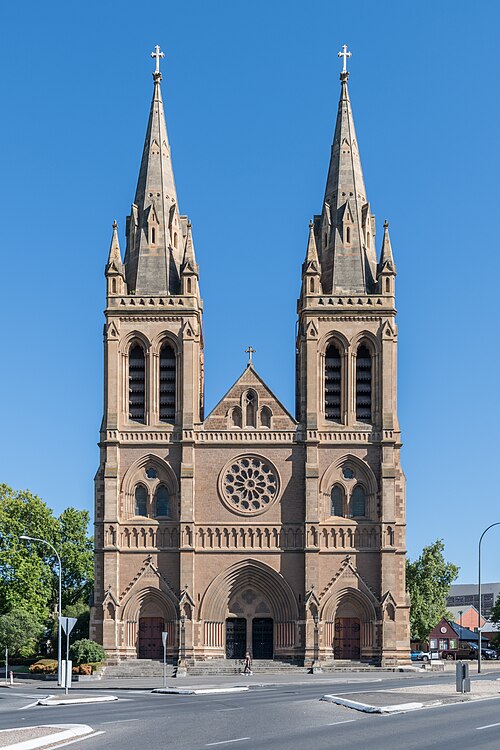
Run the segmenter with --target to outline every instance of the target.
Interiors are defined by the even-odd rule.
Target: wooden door
[[[164,629],[164,620],[160,617],[144,617],[139,619],[139,658],[148,659],[159,659],[163,658],[163,654],[162,633]]]
[[[336,659],[356,660],[360,658],[360,622],[358,618],[344,617],[340,617],[335,619],[334,634],[334,655]]]

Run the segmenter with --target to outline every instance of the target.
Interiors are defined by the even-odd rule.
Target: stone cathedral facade
[[[107,294],[104,337],[105,395],[95,499],[95,595],[90,633],[114,659],[161,658],[163,632],[168,633],[168,656],[188,665],[211,659],[240,659],[250,650],[254,659],[286,660],[306,665],[344,660],[393,665],[409,657],[409,608],[405,585],[405,480],[400,464],[401,441],[397,413],[397,335],[395,300],[396,271],[386,222],[378,258],[375,222],[365,188],[348,89],[348,72],[341,73],[340,98],[322,211],[310,223],[298,310],[295,416],[288,412],[255,369],[251,358],[244,372],[210,413],[204,414],[203,310],[191,223],[178,206],[157,58],[153,96],[135,197],[126,224],[126,248],[123,260],[115,223],[106,271]]]

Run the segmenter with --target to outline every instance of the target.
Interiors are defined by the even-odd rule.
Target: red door
[[[341,659],[351,660],[360,658],[360,622],[358,618],[341,618],[335,619],[334,638],[334,658]]]
[[[164,629],[164,622],[163,618],[157,617],[144,617],[139,619],[139,658],[148,659],[161,659],[163,656],[162,633]]]

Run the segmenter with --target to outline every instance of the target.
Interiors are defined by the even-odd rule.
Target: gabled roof
[[[279,418],[279,429],[295,429],[297,422],[272,391],[255,369],[253,363],[249,363],[245,369],[205,419],[204,426],[209,429],[226,429],[221,420],[225,419],[229,410],[240,403],[241,394],[250,387],[257,392],[261,405],[265,405],[271,408],[275,422]]]

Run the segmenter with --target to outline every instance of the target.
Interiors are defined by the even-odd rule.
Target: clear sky
[[[1,375],[0,481],[38,493],[58,513],[69,503],[92,510],[102,404],[102,334],[105,293],[103,272],[115,217],[124,248],[124,223],[134,194],[152,90],[152,48],[159,43],[165,51],[163,89],[180,209],[192,219],[205,308],[206,402],[209,411],[245,367],[247,344],[255,346],[255,366],[280,399],[293,411],[295,307],[311,215],[320,213],[339,94],[339,48],[346,42],[352,51],[350,90],[367,191],[378,222],[378,248],[384,219],[389,219],[396,263],[399,334],[399,409],[404,442],[402,458],[407,480],[408,549],[412,559],[435,538],[444,537],[447,557],[461,566],[460,582],[476,581],[477,538],[487,524],[499,520],[498,481],[491,468],[499,463],[499,360],[498,335],[500,111],[498,92],[500,3],[493,1],[442,0],[438,2],[290,0],[160,2],[150,6],[129,2],[29,1],[4,5],[0,68],[2,73],[1,162],[1,316],[4,333]],[[499,581],[500,526],[484,542],[484,579]]]

